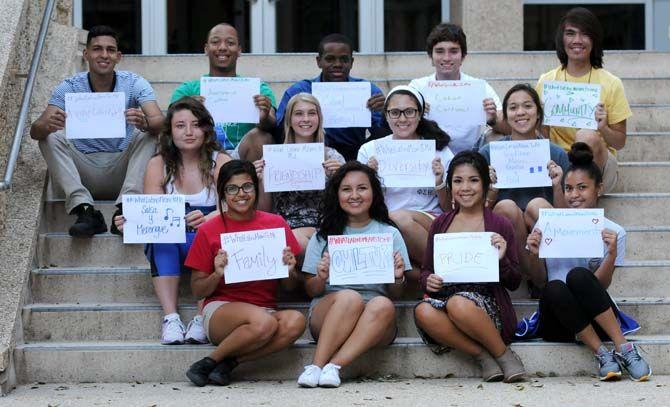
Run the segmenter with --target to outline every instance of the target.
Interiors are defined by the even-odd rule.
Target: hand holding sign
[[[434,235],[434,252],[433,257],[435,274],[439,275],[444,282],[455,283],[466,283],[499,282],[499,259],[504,256],[506,248],[506,242],[501,236],[490,232],[475,232],[473,233],[443,233]]]

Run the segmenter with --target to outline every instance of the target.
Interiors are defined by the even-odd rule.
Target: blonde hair
[[[317,130],[314,136],[313,142],[319,143],[324,142],[325,134],[323,127],[323,116],[319,102],[312,94],[302,92],[295,95],[290,99],[287,105],[284,121],[284,133],[285,135],[284,144],[291,144],[295,143],[295,133],[291,125],[292,117],[295,107],[298,102],[303,102],[311,104],[316,107],[319,122]]]

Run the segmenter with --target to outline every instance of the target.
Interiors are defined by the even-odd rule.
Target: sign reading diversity
[[[547,164],[550,160],[550,140],[525,140],[523,141],[503,141],[490,143],[490,156],[491,166],[496,170],[497,180],[496,187],[500,189],[511,188],[522,188],[551,186],[551,181],[546,168]]]
[[[324,128],[371,127],[371,113],[367,106],[367,102],[371,95],[371,86],[369,82],[312,82],[312,94],[319,100],[324,118]]]
[[[264,190],[269,192],[315,190],[323,190],[325,186],[325,175],[323,166],[324,156],[324,143],[299,143],[297,144],[279,144],[263,146],[263,159],[265,163],[263,174]]]
[[[492,232],[474,232],[472,233],[443,233],[434,235],[434,272],[441,277],[445,283],[472,283],[499,282],[499,269],[498,250],[491,243]]]
[[[374,146],[375,150],[374,154],[378,164],[379,173],[385,187],[409,187],[418,188],[435,186],[435,177],[432,171],[432,161],[435,157],[436,146],[434,140],[392,140],[386,141],[376,140]]]
[[[126,134],[125,103],[125,92],[94,92],[92,93],[65,93],[65,99],[66,127],[65,125],[66,138],[71,139],[125,138]]]
[[[542,231],[542,239],[540,243],[539,258],[588,258],[603,257],[604,249],[601,233],[604,228],[604,209],[600,208],[593,209],[540,209],[539,218],[535,227]]]
[[[123,215],[126,221],[123,230],[123,243],[186,243],[185,224],[185,199],[183,195],[122,195],[123,207]]]
[[[595,112],[596,106],[600,101],[601,86],[598,84],[589,84],[558,81],[548,81],[543,83],[542,97],[544,108],[544,119],[543,124],[549,126],[556,126],[576,128],[597,129],[597,123],[595,119]]]
[[[226,284],[243,282],[285,278],[288,277],[288,267],[282,261],[283,250],[286,246],[286,237],[284,228],[269,229],[221,234],[221,248],[227,252],[228,258],[228,264],[224,271],[224,279]]]
[[[253,96],[260,94],[260,78],[232,77],[201,77],[200,95],[205,98],[205,105],[211,114],[216,123],[259,123],[259,109],[254,105]]]
[[[486,98],[486,93],[485,82],[481,80],[473,80],[471,81],[430,81],[427,86],[423,91],[424,96],[430,105],[428,118],[437,122],[442,127],[447,127],[452,124],[457,124],[460,126],[476,126],[486,124],[486,115],[484,110],[482,101]]]
[[[369,234],[337,235],[328,237],[328,249],[330,257],[329,276],[329,284],[334,285],[394,283],[393,236],[389,233],[382,234]]]

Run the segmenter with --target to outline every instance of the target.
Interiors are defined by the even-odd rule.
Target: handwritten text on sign
[[[597,129],[597,123],[595,119],[595,112],[596,106],[600,101],[601,86],[598,84],[589,84],[555,81],[548,81],[543,84],[544,124],[550,126],[556,126],[578,128]]]
[[[434,235],[434,272],[443,278],[444,283],[466,283],[499,282],[498,250],[491,243],[492,232],[477,232],[475,233],[446,233]]]
[[[230,77],[201,77],[201,83],[200,93],[205,99],[205,105],[211,114],[216,123],[259,123],[259,109],[254,105],[253,96],[260,94],[260,78]]]
[[[393,236],[389,233],[382,234],[361,234],[328,236],[328,249],[330,256],[329,284],[334,285],[394,283]]]
[[[93,93],[65,93],[66,124],[66,139],[121,138],[126,137],[125,100],[125,92],[95,92]]]
[[[542,239],[539,252],[539,258],[589,258],[602,257],[604,253],[604,248],[601,233],[604,228],[604,209],[600,208],[593,209],[540,209],[539,217],[536,227],[542,231]]]
[[[500,189],[509,188],[521,188],[551,186],[551,181],[546,166],[550,159],[550,140],[525,140],[523,141],[503,141],[490,143],[490,156],[491,166],[496,170],[497,178],[496,187]]]
[[[392,140],[388,141],[376,140],[375,145],[375,157],[378,162],[379,173],[385,187],[411,187],[415,188],[435,186],[435,177],[432,172],[432,161],[435,157],[435,140]]]
[[[124,243],[186,243],[185,226],[185,200],[183,195],[123,195],[123,215],[125,219],[123,238]]]
[[[288,277],[288,268],[282,261],[283,250],[286,245],[285,228],[276,228],[254,231],[227,233],[221,234],[221,247],[228,253],[228,264],[224,271],[224,279],[226,284],[243,282],[284,278]]]
[[[367,106],[367,102],[371,95],[371,86],[369,82],[314,82],[312,85],[312,94],[319,100],[324,118],[324,128],[371,127],[371,113]]]
[[[300,143],[296,144],[263,145],[263,158],[265,164],[263,175],[264,188],[266,192],[321,190],[325,189],[325,175],[323,166],[324,156],[324,143]]]
[[[476,126],[485,124],[486,120],[486,115],[483,109],[483,101],[486,96],[485,82],[481,80],[474,80],[472,81],[431,81],[423,91],[424,96],[430,105],[430,110],[428,116],[429,119],[434,120],[442,127],[457,124],[460,126]]]

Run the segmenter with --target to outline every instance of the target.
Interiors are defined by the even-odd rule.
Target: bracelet
[[[445,188],[446,188],[446,180],[443,180],[442,183],[434,187],[435,192],[436,191],[439,191]]]

